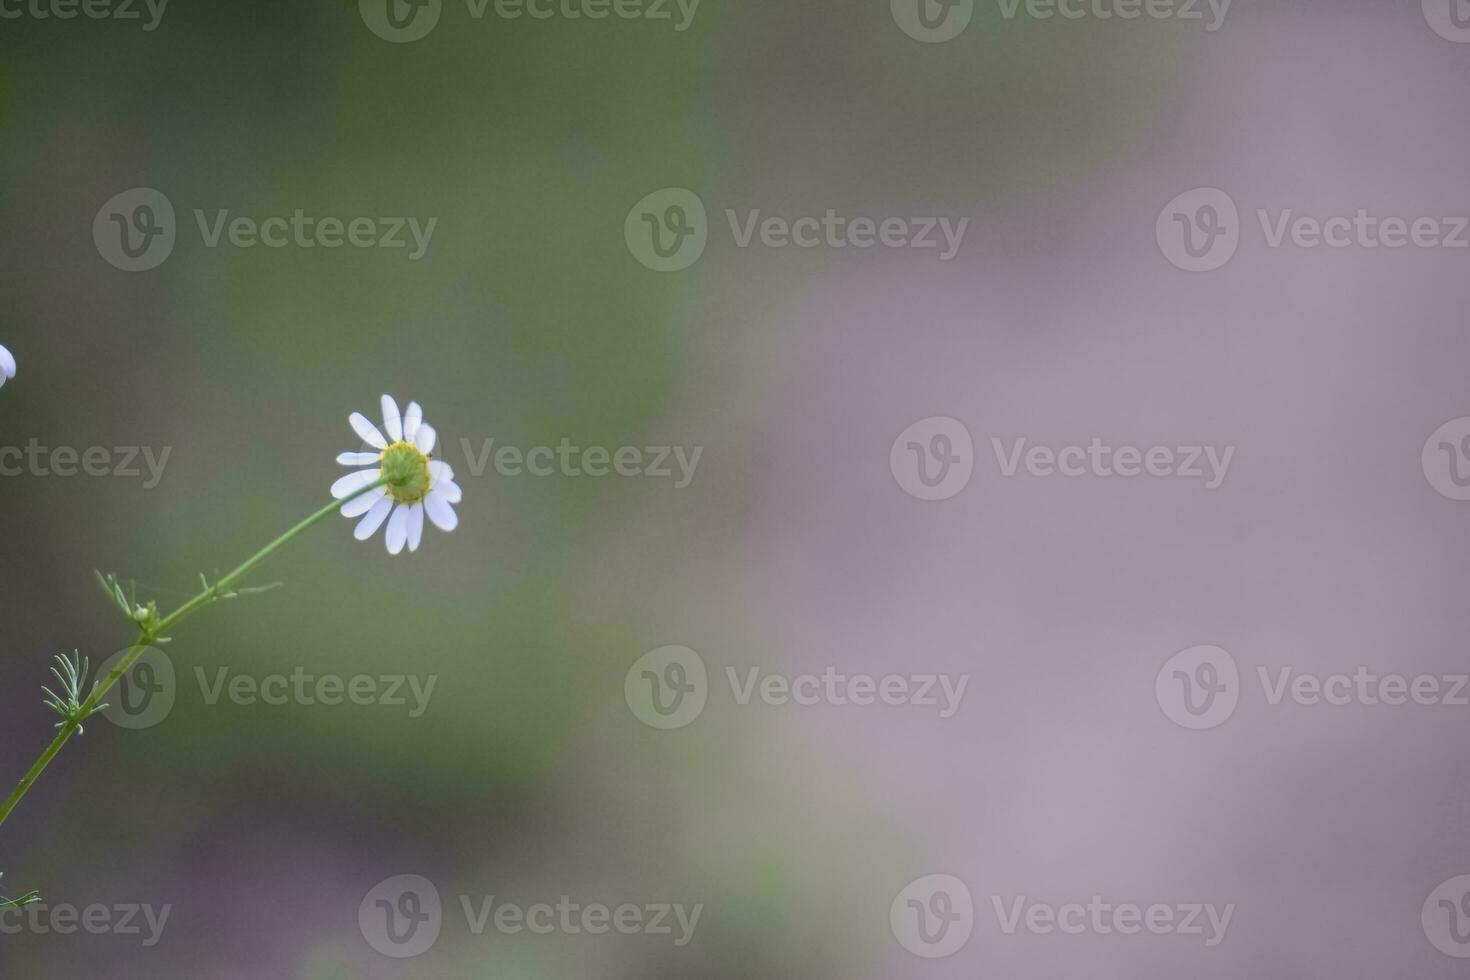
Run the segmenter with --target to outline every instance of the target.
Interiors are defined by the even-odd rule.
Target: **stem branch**
[[[83,704],[76,720],[64,722],[54,739],[36,760],[0,808],[0,826],[4,822],[51,762],[80,727],[81,723],[96,707],[100,700],[121,678],[151,644],[184,619],[221,595],[233,583],[291,540],[325,518],[348,502],[385,485],[388,481],[383,479],[360,489],[340,500],[335,500],[288,530],[217,582],[200,592],[150,629],[144,629],[135,643],[91,693]]]

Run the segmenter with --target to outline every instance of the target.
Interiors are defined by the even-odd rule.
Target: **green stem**
[[[217,582],[202,591],[152,627],[144,629],[136,642],[83,703],[75,721],[64,722],[54,739],[37,759],[0,808],[0,826],[4,822],[51,762],[81,726],[81,722],[95,709],[100,700],[119,680],[153,642],[166,634],[168,630],[227,590],[229,586],[291,540],[336,511],[348,502],[385,485],[388,481],[384,479],[364,487],[342,499],[335,500],[288,530]]]

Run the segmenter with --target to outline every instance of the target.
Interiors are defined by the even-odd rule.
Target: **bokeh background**
[[[933,45],[906,37],[885,2],[701,3],[686,31],[669,21],[477,19],[455,1],[423,40],[390,44],[368,28],[355,3],[171,2],[155,31],[121,20],[0,19],[0,339],[20,365],[0,394],[0,446],[170,447],[164,478],[0,477],[0,779],[17,779],[51,734],[39,692],[49,656],[76,648],[100,662],[131,638],[92,580],[93,568],[119,572],[168,609],[325,501],[354,409],[374,415],[381,391],[422,402],[465,491],[459,530],[394,559],[335,518],[273,558],[254,580],[285,588],[211,608],[179,628],[169,649],[182,689],[164,723],[132,732],[95,718],[0,831],[5,892],[38,887],[50,903],[173,906],[159,944],[119,935],[0,935],[0,974],[44,978],[1017,977],[1460,976],[1420,928],[1420,903],[1439,882],[1467,871],[1466,708],[1268,707],[1252,680],[1225,727],[1184,732],[1154,703],[1154,674],[1176,650],[1217,642],[1254,670],[1463,672],[1470,507],[1435,494],[1419,468],[1420,445],[1441,422],[1470,413],[1465,252],[1267,249],[1253,212],[1470,214],[1470,47],[1441,39],[1409,0],[1235,0],[1220,31],[1178,20],[1008,19],[984,2],[959,38]],[[1235,445],[1229,480],[1212,493],[1187,480],[999,479],[990,437],[1063,445],[1100,436],[1115,443]],[[969,674],[964,708],[951,720],[919,708],[736,705],[722,686],[725,665],[769,671]],[[969,217],[963,250],[949,263],[929,251],[736,248],[723,209],[781,214]],[[1004,935],[990,896],[1085,902],[1094,893],[1115,901],[1236,903],[1225,943],[1176,936]],[[695,937],[471,934],[459,897],[704,905]],[[193,209],[236,214],[438,218],[430,250],[205,248]],[[430,707],[206,704],[195,670],[437,676]],[[691,486],[655,479],[470,475],[461,446],[508,445],[703,446]],[[1152,229],[1168,199],[1199,185],[1228,189],[1246,222],[1240,252],[1223,270],[1191,276],[1164,260]],[[976,478],[940,504],[908,497],[888,469],[890,443],[912,422],[935,414],[962,419],[976,438]],[[676,732],[644,726],[624,702],[624,674],[643,653],[673,643],[699,650],[714,682],[705,714]],[[628,209],[662,187],[691,188],[710,209],[710,243],[697,265],[665,275],[639,265],[622,239]],[[447,905],[439,942],[413,960],[380,956],[359,931],[358,904],[379,881],[405,873],[432,879]],[[946,960],[912,957],[890,931],[889,905],[910,880],[956,874],[976,896],[974,937]],[[158,269],[128,274],[98,255],[91,224],[104,201],[134,186],[160,189],[178,210],[179,242]]]

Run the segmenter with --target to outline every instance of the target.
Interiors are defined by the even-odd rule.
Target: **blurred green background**
[[[942,51],[904,38],[883,3],[702,4],[686,32],[665,21],[476,20],[454,2],[423,41],[394,45],[373,34],[351,3],[171,3],[155,31],[121,21],[19,19],[0,23],[0,341],[15,353],[21,374],[0,393],[0,444],[172,447],[164,479],[24,477],[0,479],[0,770],[17,777],[50,735],[38,689],[51,654],[78,648],[97,664],[131,638],[92,582],[92,568],[119,572],[167,610],[326,500],[337,451],[358,448],[345,420],[386,392],[422,402],[466,493],[455,534],[427,530],[423,550],[393,559],[335,519],[294,543],[252,578],[286,588],[211,608],[180,628],[169,651],[183,688],[166,722],[140,732],[90,724],[0,832],[6,886],[41,889],[50,902],[173,904],[167,935],[151,950],[121,936],[0,935],[7,977],[850,977],[884,948],[888,897],[911,873],[912,804],[879,793],[857,759],[837,762],[775,714],[743,719],[718,709],[677,734],[641,726],[623,703],[623,674],[641,653],[669,643],[779,665],[781,630],[760,608],[762,565],[781,530],[749,519],[764,465],[760,435],[783,427],[781,393],[798,386],[789,351],[807,343],[800,301],[842,255],[739,256],[720,234],[694,269],[662,276],[637,265],[621,239],[627,209],[661,186],[697,189],[717,223],[723,206],[1006,214],[1134,153],[1175,72],[1171,34],[1113,34],[1109,45],[976,11],[977,26]],[[379,880],[422,873],[445,895],[705,904],[697,940],[682,950],[654,938],[472,937],[452,913],[434,950],[403,963],[376,955],[358,934],[356,904]],[[195,669],[437,675],[431,707],[418,719],[397,708],[205,704]],[[193,209],[236,214],[437,217],[431,250],[204,248]],[[471,476],[460,446],[504,445],[704,446],[697,480],[685,490],[661,480]],[[90,230],[103,201],[133,186],[160,189],[178,210],[179,242],[163,266],[133,275],[100,260]]]

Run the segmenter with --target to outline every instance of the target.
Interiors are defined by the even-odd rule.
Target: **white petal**
[[[453,508],[441,493],[431,491],[424,501],[424,509],[430,520],[440,529],[447,532],[452,531],[457,527],[458,518]]]
[[[341,507],[340,511],[343,517],[350,518],[355,518],[365,513],[369,510],[388,493],[386,488],[381,487],[371,491],[349,501]]]
[[[418,550],[421,541],[424,524],[424,509],[422,503],[417,503],[410,506],[407,523],[407,542],[410,553]]]
[[[405,505],[395,508],[389,521],[386,533],[386,546],[389,553],[396,556],[402,551],[407,539],[408,509]]]
[[[355,538],[360,541],[365,540],[372,536],[387,517],[393,508],[393,500],[386,496],[377,500],[371,509],[358,525],[354,533]]]
[[[410,401],[403,418],[403,439],[412,442],[422,421],[423,415],[422,409],[418,403]]]
[[[454,480],[454,474],[450,465],[442,460],[431,460],[429,464],[429,470],[431,478],[434,483],[445,482]]]
[[[344,452],[339,454],[336,461],[341,465],[352,466],[365,466],[375,464],[381,460],[382,454],[377,452]]]
[[[2,385],[6,379],[15,377],[17,370],[17,366],[14,358],[10,351],[0,344],[0,385]]]
[[[427,423],[422,423],[415,432],[414,445],[418,450],[426,455],[432,452],[436,441],[436,432],[432,426]]]
[[[6,375],[0,372],[0,388],[4,388],[3,387],[7,379]]]
[[[360,413],[354,411],[349,419],[350,425],[363,441],[372,446],[379,449],[386,448],[387,443],[382,434],[373,423]]]
[[[389,439],[393,442],[397,442],[403,439],[401,419],[398,406],[396,402],[389,394],[383,394],[381,400],[381,404],[385,429]]]
[[[462,491],[458,484],[451,480],[434,483],[431,494],[438,493],[450,504],[459,504],[462,499]]]
[[[346,497],[379,479],[379,470],[373,469],[367,469],[352,473],[340,478],[331,486],[331,494],[338,499]]]

